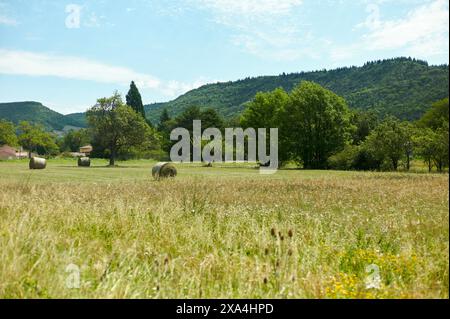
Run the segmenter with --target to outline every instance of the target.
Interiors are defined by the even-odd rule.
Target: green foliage
[[[432,129],[428,128],[424,128],[417,132],[414,138],[414,142],[417,155],[421,157],[423,161],[427,164],[429,172],[431,172],[433,165],[433,159],[435,152],[435,140],[437,139],[437,135]]]
[[[350,145],[346,145],[342,151],[335,154],[331,156],[328,160],[328,167],[335,170],[350,170],[355,169],[355,160],[358,156],[360,150],[360,146]]]
[[[179,127],[184,128],[188,130],[192,137],[193,131],[193,120],[201,120],[202,130],[209,128],[218,128],[219,130],[223,130],[225,126],[224,121],[220,114],[213,109],[208,108],[203,110],[196,106],[190,106],[184,110],[181,114],[174,119],[170,119],[170,117],[167,112],[164,112],[161,117],[160,122],[158,126],[165,142],[163,142],[163,147],[166,152],[169,153],[172,146],[177,141],[170,141],[170,133],[172,129]]]
[[[160,117],[158,126],[158,130],[163,131],[165,128],[165,123],[166,123],[171,120],[170,116],[167,110],[168,109],[164,109]]]
[[[252,100],[258,92],[268,92],[280,87],[289,92],[302,81],[313,81],[343,97],[352,109],[371,110],[380,116],[393,115],[401,119],[411,120],[420,118],[430,104],[437,100],[447,97],[449,89],[449,71],[447,65],[435,66],[430,66],[425,62],[407,58],[397,58],[389,60],[370,62],[361,67],[348,67],[327,71],[305,72],[243,79],[238,81],[210,84],[191,91],[167,103],[150,104],[145,106],[147,115],[152,119],[157,119],[164,108],[170,110],[171,116],[178,116],[187,106],[198,105],[201,109],[212,107],[226,118],[232,118],[243,111],[246,103]]]
[[[209,109],[203,110],[200,114],[200,118],[202,122],[202,127],[205,128],[217,128],[222,131],[225,127],[224,126],[224,121],[222,117],[220,116],[218,112],[211,108],[207,108]]]
[[[351,123],[356,127],[352,135],[352,143],[355,145],[360,145],[367,137],[370,133],[378,124],[378,118],[376,113],[372,111],[365,111],[357,110],[352,113],[351,118]]]
[[[133,80],[130,85],[130,88],[127,95],[126,96],[126,104],[136,111],[137,113],[141,114],[144,119],[146,118],[145,116],[145,112],[141,96],[139,91],[134,82]]]
[[[349,138],[353,127],[350,123],[350,112],[344,100],[332,92],[315,83],[304,81],[289,94],[280,88],[270,92],[257,94],[254,99],[249,103],[241,118],[241,123],[244,127],[263,128],[279,128],[279,157],[281,161],[294,160],[302,164],[306,168],[326,168],[328,157],[342,149]]]
[[[240,119],[240,125],[245,128],[279,128],[280,133],[284,132],[283,118],[288,104],[291,103],[291,99],[288,93],[281,88],[278,88],[270,92],[258,92],[253,100],[246,104],[246,108]],[[289,137],[285,134],[279,134],[279,159],[281,162],[289,160]],[[267,140],[266,143],[268,149],[270,146],[269,141],[270,137],[268,133],[266,136]],[[230,127],[235,127],[239,125],[234,125]]]
[[[87,111],[87,120],[95,141],[109,152],[110,164],[112,167],[118,154],[126,152],[133,148],[138,148],[145,147],[148,143],[152,143],[156,138],[154,130],[150,128],[142,116],[134,111],[131,107],[124,105],[119,94],[115,93],[112,97],[98,99],[97,104]]]
[[[433,161],[437,168],[439,172],[442,172],[444,168],[449,166],[449,133],[448,122],[446,128],[439,128],[436,132],[436,137],[433,142],[433,147],[434,145],[435,152],[433,156]]]
[[[70,115],[65,116],[50,109],[37,102],[17,102],[13,103],[0,103],[0,118],[10,121],[17,125],[20,121],[28,121],[28,122],[42,125],[47,130],[63,130],[65,126],[81,127],[85,127],[82,120],[82,117],[78,116],[73,117]]]
[[[404,159],[410,148],[411,128],[410,126],[400,122],[399,120],[393,117],[388,117],[371,132],[364,144],[366,148],[373,156],[376,160],[383,161],[387,160],[389,164],[395,170],[397,170],[400,160]]]
[[[284,113],[282,119],[283,126],[281,127],[283,139],[289,144],[288,148],[293,159],[302,163],[305,168],[326,168],[328,158],[334,153],[342,149],[349,139],[352,127],[350,123],[350,113],[345,100],[314,82],[303,82],[291,92],[291,102],[287,105]]]
[[[161,146],[163,151],[167,154],[169,154],[172,143],[170,140],[170,134],[171,130],[175,127],[175,120],[171,119],[169,114],[167,110],[165,109],[164,108],[163,112],[160,117],[160,120],[157,127],[159,132],[161,136]]]
[[[4,145],[15,146],[18,144],[18,140],[16,135],[15,130],[14,124],[8,121],[1,119],[0,122],[0,146]]]
[[[434,130],[444,127],[449,121],[449,99],[445,97],[445,99],[435,102],[432,106],[423,116],[417,123],[419,127],[430,128]]]
[[[183,111],[179,116],[175,118],[171,125],[170,130],[176,127],[180,127],[185,128],[192,134],[193,128],[193,120],[202,120],[202,128],[213,128],[224,129],[224,122],[221,116],[213,109],[208,109],[202,110],[196,106],[190,106]],[[169,123],[171,121],[166,121],[165,124]]]
[[[61,152],[79,152],[79,148],[90,143],[91,137],[87,129],[81,129],[79,130],[71,130],[60,139],[58,144],[60,148]]]
[[[30,157],[32,152],[36,152],[42,155],[53,155],[57,154],[59,149],[55,142],[55,136],[52,134],[45,131],[41,125],[33,124],[25,121],[19,122],[18,132],[19,130],[18,140],[19,144],[23,147],[30,152]]]
[[[290,97],[282,88],[278,88],[270,92],[258,92],[252,101],[248,102],[241,118],[241,123],[244,128],[250,127],[255,128],[274,128],[280,126],[280,115],[285,111],[285,107],[290,103]]]
[[[70,114],[64,115],[64,118],[68,120],[74,126],[82,128],[86,128],[87,126],[86,113],[74,113]]]
[[[435,102],[431,107],[417,123],[419,129],[414,137],[413,141],[418,154],[428,166],[430,172],[434,164],[439,172],[443,171],[444,168],[449,166],[449,105],[448,98]]]
[[[375,158],[373,153],[363,144],[361,145],[346,145],[342,151],[335,154],[330,157],[328,161],[328,168],[336,170],[354,170],[369,171],[380,170],[383,163],[383,159],[379,159]]]

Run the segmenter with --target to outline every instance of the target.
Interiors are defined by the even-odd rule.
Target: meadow
[[[449,174],[436,174],[282,170],[273,175],[260,175],[252,165],[230,165],[208,168],[195,164],[177,165],[178,175],[175,179],[156,181],[151,176],[152,161],[135,161],[119,162],[119,167],[107,168],[106,161],[94,159],[91,168],[77,168],[75,160],[50,160],[46,170],[28,170],[28,160],[0,162],[0,298],[449,298]],[[371,264],[379,269],[379,287],[368,288],[367,281],[373,273],[366,272]],[[73,265],[80,269],[79,287],[68,287],[67,282]]]

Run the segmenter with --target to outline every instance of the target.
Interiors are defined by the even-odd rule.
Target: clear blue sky
[[[70,1],[52,0],[0,0],[0,102],[36,100],[64,114],[82,111],[94,104],[97,98],[111,95],[114,90],[126,94],[130,80],[136,80],[145,103],[170,100],[191,89],[206,83],[233,80],[249,76],[268,75],[363,64],[365,61],[400,56],[410,56],[426,60],[433,64],[449,64],[449,8],[447,0],[249,0],[126,0]]]

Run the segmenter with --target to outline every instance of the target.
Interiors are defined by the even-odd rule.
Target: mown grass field
[[[258,175],[258,169],[234,166],[206,168],[195,165],[177,165],[179,175],[174,180],[154,181],[151,176],[152,161],[121,162],[119,168],[107,168],[104,160],[94,160],[92,168],[77,168],[75,160],[50,160],[46,170],[29,171],[27,161],[0,162],[0,298],[448,298],[449,272],[449,201],[448,174],[421,174],[283,170],[274,175]],[[373,264],[380,268],[380,288],[366,288],[367,276],[366,267]],[[66,284],[71,271],[66,268],[70,263],[80,268],[80,288],[68,288]]]

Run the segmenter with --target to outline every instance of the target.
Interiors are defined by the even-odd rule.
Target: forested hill
[[[402,119],[417,119],[429,108],[432,103],[449,95],[449,72],[448,65],[436,66],[429,66],[426,62],[408,58],[397,58],[394,59],[370,62],[361,67],[349,67],[330,70],[284,74],[277,76],[264,76],[236,81],[206,85],[185,94],[170,102],[146,105],[147,116],[154,122],[158,121],[162,109],[166,108],[172,116],[179,114],[185,107],[196,105],[204,108],[209,107],[216,109],[223,115],[228,118],[235,116],[244,109],[244,104],[253,98],[258,91],[269,91],[281,86],[288,91],[303,80],[314,81],[342,96],[346,99],[350,107],[356,109],[372,109],[379,112],[380,116],[388,114],[394,115]]]
[[[214,108],[227,118],[232,118],[239,114],[244,108],[245,103],[249,101],[260,91],[269,91],[281,86],[288,91],[303,80],[314,81],[344,97],[353,109],[372,109],[378,112],[382,116],[388,114],[394,115],[402,119],[418,119],[430,107],[432,103],[449,96],[449,72],[448,65],[436,66],[430,66],[425,62],[407,58],[397,58],[389,60],[370,62],[361,67],[352,67],[321,71],[284,74],[277,76],[264,76],[223,83],[209,84],[188,92],[174,100],[166,103],[149,104],[145,106],[147,117],[156,124],[162,111],[165,107],[172,116],[178,115],[188,106],[196,105],[204,108]],[[43,124],[47,129],[60,131],[65,128],[86,126],[85,113],[77,113],[65,115],[56,112],[37,102],[17,102],[13,103],[0,103],[0,119],[5,119],[17,123],[22,120]]]
[[[65,116],[57,112],[52,110],[38,102],[29,101],[26,102],[0,103],[0,119],[5,119],[14,123],[17,124],[21,121],[27,121],[41,124],[47,129],[60,131],[67,127],[85,127],[84,119],[77,118],[69,116]],[[83,114],[82,118],[84,118]]]

